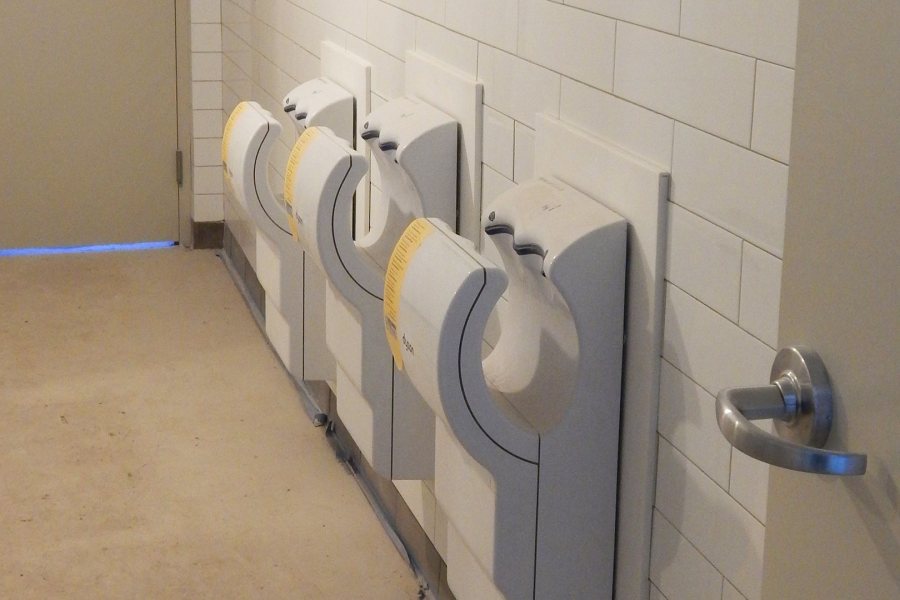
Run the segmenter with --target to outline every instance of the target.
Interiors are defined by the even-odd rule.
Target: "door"
[[[177,146],[175,12],[175,0],[92,0],[78,3],[70,0],[1,0],[0,7],[0,74],[3,82],[0,109],[0,248],[73,245],[178,239],[178,190],[175,171],[175,153]]]
[[[826,448],[868,454],[868,471],[862,476],[841,477],[809,474],[771,468],[764,565],[763,597],[770,600],[900,599],[900,331],[900,54],[900,3],[890,0],[857,3],[838,0],[801,0],[793,128],[781,305],[780,345],[805,344],[819,353],[829,373],[834,393],[834,421]]]

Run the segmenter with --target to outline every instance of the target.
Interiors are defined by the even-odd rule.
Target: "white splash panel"
[[[408,52],[406,57],[405,90],[407,95],[416,97],[429,103],[451,116],[459,123],[460,129],[458,150],[459,154],[458,196],[459,202],[458,232],[474,242],[476,246],[480,244],[482,151],[483,125],[483,85],[478,81],[429,56],[416,52]],[[457,224],[449,223],[452,227]]]
[[[365,118],[371,111],[371,64],[360,57],[329,41],[321,43],[321,74],[347,90],[355,99],[354,130],[355,134],[354,147],[365,155],[366,159],[371,163],[370,149],[360,137]],[[355,233],[357,238],[365,234],[368,230],[370,206],[370,176],[368,172],[357,186],[356,203],[356,226]]]
[[[621,428],[616,563],[616,597],[645,597],[647,592],[622,588],[635,582],[645,587],[649,577],[650,536],[655,484],[660,360],[663,328],[666,222],[669,176],[665,169],[553,118],[537,115],[535,144],[535,175],[555,177],[599,200],[629,221],[625,330],[626,340]]]

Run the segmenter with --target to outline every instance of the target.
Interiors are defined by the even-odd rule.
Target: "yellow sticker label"
[[[403,370],[403,362],[401,350],[401,341],[398,336],[397,327],[400,303],[400,295],[404,279],[410,262],[416,251],[434,230],[434,226],[426,219],[420,218],[413,221],[406,229],[395,246],[391,256],[385,278],[384,299],[384,315],[386,335],[397,369]]]
[[[297,220],[295,216],[291,211],[288,214],[289,225],[292,237],[299,242],[300,240],[299,229],[299,225]]]
[[[244,101],[238,104],[232,112],[227,121],[223,131],[221,150],[221,156],[223,164],[227,164],[227,157],[230,140],[233,129],[239,117],[249,106],[248,102]]]
[[[314,127],[306,129],[300,136],[295,143],[290,154],[285,173],[284,184],[284,199],[288,207],[292,207],[294,199],[294,185],[299,164],[304,154],[312,142],[319,134],[319,130]]]

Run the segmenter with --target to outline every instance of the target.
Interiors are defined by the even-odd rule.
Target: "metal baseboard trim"
[[[223,221],[209,222],[199,222],[191,220],[192,246],[195,249],[223,249],[225,225]]]
[[[420,582],[421,597],[433,600],[455,600],[446,582],[446,565],[440,555],[392,482],[380,476],[369,464],[335,412],[326,429],[326,436],[336,455],[354,477],[384,527],[404,558],[411,566]]]

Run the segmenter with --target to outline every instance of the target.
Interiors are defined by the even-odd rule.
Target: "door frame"
[[[807,345],[819,353],[829,373],[833,394],[833,419],[826,449],[868,454],[868,473],[853,477],[816,476],[773,467],[770,476],[762,578],[762,598],[894,598],[900,587],[900,519],[897,512],[897,486],[900,474],[895,458],[900,446],[885,424],[895,423],[898,406],[890,364],[896,362],[897,321],[884,315],[896,316],[896,290],[900,281],[896,247],[898,173],[895,166],[900,152],[900,123],[897,118],[900,95],[900,40],[892,27],[900,13],[896,0],[854,4],[831,0],[800,0],[799,7],[797,60],[780,310],[779,346]]]
[[[187,248],[193,245],[191,220],[193,201],[192,166],[192,106],[191,39],[191,0],[173,0],[175,12],[176,68],[176,95],[177,149],[182,152],[182,181],[178,188],[178,214],[179,244]]]

